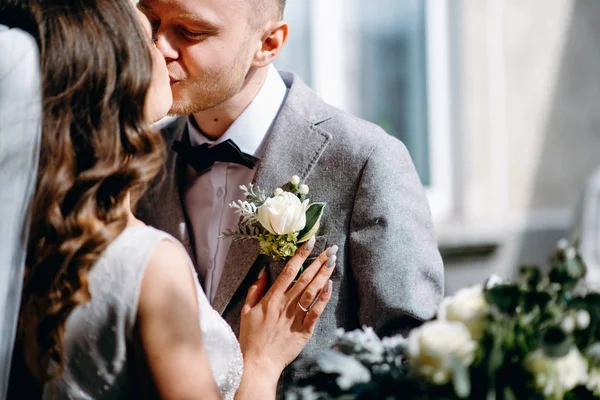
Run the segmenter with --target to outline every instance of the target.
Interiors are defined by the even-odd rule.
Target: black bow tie
[[[202,173],[209,169],[216,162],[223,162],[240,164],[250,169],[253,169],[258,159],[249,154],[243,153],[237,145],[230,139],[213,146],[206,143],[199,146],[190,146],[192,144],[175,141],[171,148],[180,155],[185,162],[194,168],[197,172]]]

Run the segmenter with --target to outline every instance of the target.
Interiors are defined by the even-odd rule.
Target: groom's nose
[[[155,44],[158,49],[167,61],[177,59],[179,56],[179,50],[171,36],[166,32],[160,30],[155,33]]]

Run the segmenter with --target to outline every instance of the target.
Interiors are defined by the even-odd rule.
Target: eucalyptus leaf
[[[308,240],[315,235],[318,229],[323,212],[325,207],[325,203],[314,203],[310,204],[306,212],[306,224],[304,228],[299,232],[298,237],[298,243],[302,243]]]
[[[460,398],[465,399],[469,397],[471,392],[471,384],[470,380],[469,371],[467,367],[458,358],[453,358],[452,363],[453,377],[452,381],[456,395]]]
[[[559,327],[553,327],[548,330],[544,335],[541,341],[541,345],[544,352],[548,357],[557,358],[563,357],[568,354],[573,346],[573,339],[569,336],[564,333]]]
[[[593,343],[586,351],[585,354],[590,361],[594,366],[600,365],[600,342],[595,342],[597,343]]]
[[[342,390],[347,390],[355,385],[369,382],[371,379],[371,374],[369,370],[355,358],[336,352],[329,350],[322,354],[322,355],[318,360],[318,364],[323,372],[332,374],[336,374],[340,375],[336,379],[337,383]]]
[[[579,386],[566,393],[564,397],[564,400],[593,400],[597,399],[592,392],[591,392],[584,386]]]
[[[586,273],[586,265],[577,258],[573,259],[566,260],[566,264],[568,275],[573,279],[578,280],[584,277]]]
[[[517,285],[513,284],[501,284],[488,289],[484,290],[484,296],[487,303],[491,305],[495,305],[501,311],[505,313],[512,314],[520,302],[520,291]]]
[[[505,387],[504,390],[504,400],[518,400],[517,396],[514,394],[513,390],[509,387]]]
[[[523,297],[523,302],[522,306],[525,311],[529,311],[533,310],[537,305],[540,309],[544,309],[548,303],[552,301],[552,297],[549,293],[540,291],[541,292],[535,291],[530,291],[525,293]]]
[[[541,282],[542,278],[542,274],[538,267],[534,265],[530,266],[522,266],[519,272],[521,280],[530,288],[533,289]]]

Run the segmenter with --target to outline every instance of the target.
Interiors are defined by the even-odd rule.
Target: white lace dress
[[[124,399],[139,398],[140,394],[134,383],[135,372],[133,368],[132,343],[135,338],[133,331],[136,319],[137,308],[141,285],[148,258],[155,246],[162,240],[169,240],[181,245],[178,241],[166,233],[147,226],[134,226],[126,229],[109,245],[89,274],[89,283],[92,299],[88,304],[76,308],[67,320],[65,335],[66,364],[64,373],[58,378],[46,384],[44,388],[44,399]],[[210,305],[196,278],[196,284],[199,302],[200,323],[204,342],[213,375],[224,399],[232,399],[240,384],[243,366],[242,354],[237,340],[229,326]],[[195,272],[191,261],[189,261],[190,268]]]

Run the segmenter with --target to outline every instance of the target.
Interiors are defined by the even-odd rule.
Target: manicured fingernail
[[[329,280],[328,281],[324,291],[326,294],[330,293],[332,289],[332,282],[333,281]]]
[[[327,250],[326,255],[329,257],[331,257],[336,254],[338,250],[338,246],[336,245],[334,245]]]
[[[309,240],[305,245],[304,249],[307,251],[312,251],[314,247],[316,240],[314,236],[309,239]]]
[[[327,268],[333,268],[336,262],[337,258],[338,257],[334,255],[328,259]]]
[[[266,267],[263,267],[259,273],[257,279],[260,279],[263,275],[266,269]]]

